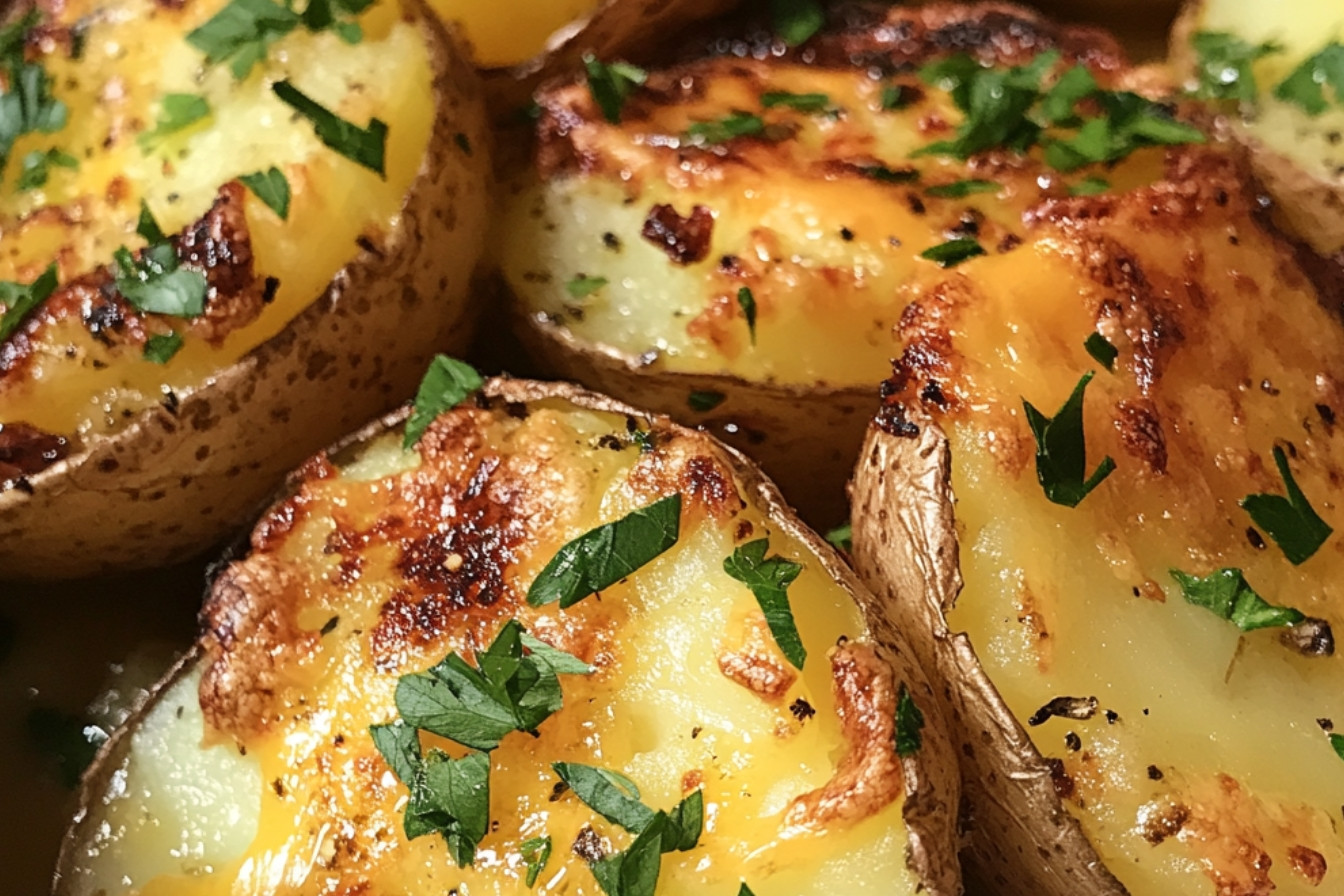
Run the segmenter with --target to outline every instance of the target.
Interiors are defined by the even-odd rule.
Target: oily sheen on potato
[[[766,29],[715,42],[710,56],[648,72],[590,67],[587,79],[542,91],[536,171],[518,183],[498,234],[503,277],[516,299],[519,329],[527,344],[556,372],[706,426],[756,458],[806,516],[831,523],[843,516],[843,487],[891,354],[890,333],[905,307],[900,285],[943,263],[936,248],[960,239],[992,254],[1010,251],[1025,235],[1023,212],[1041,201],[1091,187],[1099,177],[1118,186],[1146,183],[1158,174],[1156,154],[1142,150],[1112,165],[1080,164],[1066,173],[1015,153],[970,158],[920,153],[929,143],[953,137],[963,117],[946,81],[920,72],[960,51],[1005,67],[1026,62],[1038,51],[1058,50],[1060,70],[1081,61],[1104,87],[1121,87],[1134,77],[1117,45],[1098,31],[1054,26],[1028,10],[1001,5],[909,7],[854,4],[834,13],[825,28],[794,49]]]
[[[869,435],[855,480],[855,562],[907,631],[921,630],[920,659],[952,686],[945,692],[965,761],[975,874],[1002,893],[1247,895],[1335,893],[1344,880],[1339,793],[1344,792],[1344,742],[1335,732],[1344,684],[1332,634],[1341,625],[1339,477],[1344,453],[1337,418],[1344,347],[1337,292],[1307,276],[1292,245],[1259,214],[1264,203],[1231,150],[1213,145],[1171,148],[1159,182],[1111,195],[1054,201],[1033,208],[1031,237],[1012,254],[980,258],[911,285],[887,401]]]
[[[308,461],[253,532],[250,552],[221,573],[205,606],[203,639],[147,706],[111,743],[87,778],[80,817],[66,840],[56,890],[59,894],[318,893],[345,892],[653,894],[649,881],[598,881],[596,866],[641,853],[627,812],[669,811],[693,842],[642,853],[642,868],[654,867],[658,894],[750,891],[760,895],[961,893],[954,851],[955,771],[929,690],[885,619],[864,620],[870,599],[831,550],[794,520],[778,495],[746,462],[709,439],[571,387],[493,380],[481,396],[436,419],[413,449],[403,449],[404,414],[367,429],[343,449]],[[511,627],[535,638],[521,662],[557,664],[559,709],[482,743],[458,724],[416,733],[405,691],[448,656],[495,675],[500,659],[486,656]],[[434,763],[487,763],[488,824],[429,815],[441,831],[410,839],[412,808],[399,752],[380,749],[394,724]],[[586,583],[555,603],[535,599],[569,545],[604,526],[620,530],[571,569]],[[766,622],[748,566],[783,588],[799,641]],[[646,559],[649,526],[667,549],[592,594],[597,567]],[[594,797],[573,764],[601,769],[607,802]]]
[[[7,148],[0,201],[6,251],[0,254],[0,482],[0,572],[49,577],[150,564],[202,549],[253,511],[284,469],[409,393],[432,350],[463,343],[467,335],[466,281],[482,241],[488,142],[477,84],[440,27],[419,5],[391,0],[343,5],[324,20],[322,0],[299,9],[229,0],[181,4],[91,0],[15,17],[3,40],[8,74],[32,93],[23,126]],[[341,401],[317,400],[337,388]]]

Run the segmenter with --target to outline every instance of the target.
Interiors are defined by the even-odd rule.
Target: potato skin
[[[855,599],[868,621],[875,642],[900,679],[908,683],[925,720],[920,751],[900,761],[905,786],[903,815],[910,834],[906,860],[932,896],[960,896],[963,892],[958,860],[956,819],[960,787],[951,741],[932,686],[901,630],[835,550],[798,519],[773,483],[745,456],[722,444],[713,447],[721,454],[747,501],[757,502],[776,527],[820,558],[826,573]],[[54,896],[69,895],[83,847],[97,836],[96,800],[106,789],[130,747],[134,730],[163,695],[207,657],[199,642],[162,678],[143,705],[105,742],[82,780],[78,808],[64,837],[51,891]],[[487,381],[481,392],[485,400],[507,404],[546,401],[570,403],[578,408],[647,419],[651,431],[706,437],[618,401],[571,384],[495,378]],[[364,426],[327,449],[321,456],[335,458],[352,454],[362,445],[402,426],[410,411],[404,407]],[[292,474],[273,503],[280,504],[303,481],[301,469]],[[223,560],[241,559],[249,546],[245,535],[236,541]],[[207,603],[228,563],[222,561],[211,568],[213,580],[207,587]]]
[[[417,0],[412,6],[430,49],[437,119],[420,170],[403,201],[401,225],[385,245],[364,249],[334,277],[325,292],[275,336],[197,389],[142,412],[121,432],[102,439],[0,494],[0,577],[37,579],[70,578],[160,565],[200,553],[248,520],[284,472],[306,457],[314,444],[324,444],[410,394],[434,352],[462,350],[470,339],[474,310],[468,296],[473,264],[482,249],[489,178],[487,129],[480,83],[459,46]],[[467,156],[454,143],[462,134],[476,150]]]

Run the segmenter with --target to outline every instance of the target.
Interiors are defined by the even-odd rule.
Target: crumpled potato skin
[[[462,351],[470,339],[474,312],[469,290],[474,261],[483,249],[489,177],[489,139],[481,83],[458,45],[440,23],[416,4],[434,71],[437,117],[421,168],[404,200],[401,224],[384,245],[365,248],[333,278],[326,291],[279,333],[188,395],[142,412],[130,425],[0,494],[0,577],[35,579],[70,578],[168,564],[205,551],[249,518],[284,474],[319,445],[327,443],[411,394],[433,353]],[[464,135],[475,151],[467,155],[454,143]]]

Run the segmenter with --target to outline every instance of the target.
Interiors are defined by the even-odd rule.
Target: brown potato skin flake
[[[62,436],[46,432],[24,423],[0,423],[0,483],[9,482],[40,471],[68,455],[71,449],[70,440]]]

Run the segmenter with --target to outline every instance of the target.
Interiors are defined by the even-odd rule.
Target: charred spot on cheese
[[[1052,699],[1035,711],[1028,720],[1028,725],[1035,726],[1042,725],[1051,718],[1058,717],[1076,720],[1088,720],[1094,716],[1098,707],[1098,701],[1095,696],[1085,697],[1060,696]]]
[[[688,217],[682,217],[671,204],[658,204],[651,209],[641,231],[641,236],[664,251],[673,262],[684,265],[703,260],[708,254],[713,225],[713,215],[709,208],[696,204]]]
[[[70,440],[63,436],[45,432],[23,423],[0,423],[0,482],[10,482],[25,476],[34,474],[50,466],[68,455],[71,449]]]

